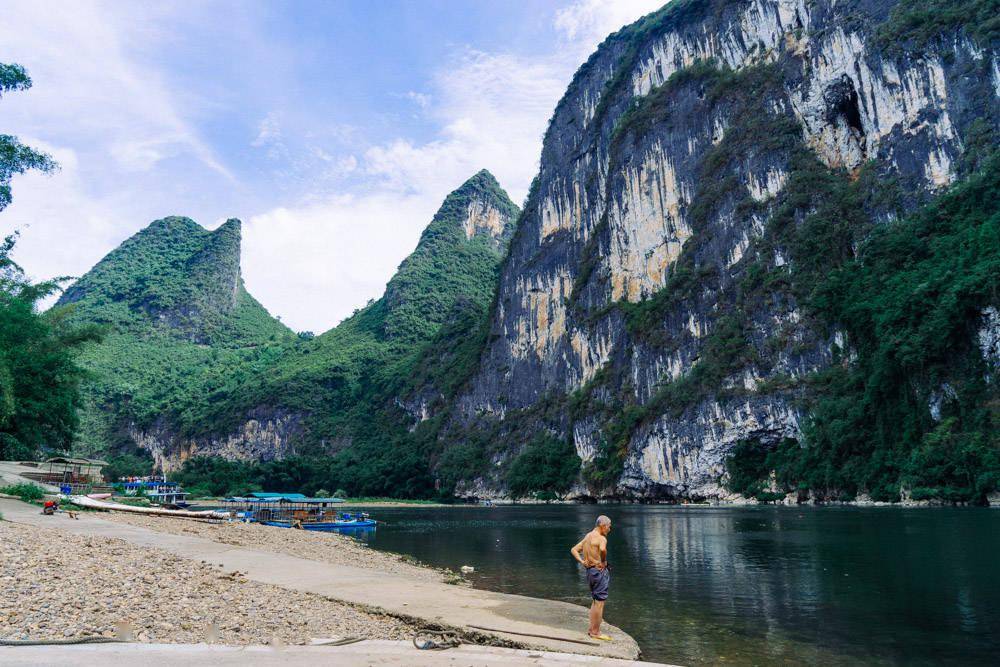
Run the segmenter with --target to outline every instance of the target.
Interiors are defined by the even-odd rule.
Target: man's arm
[[[584,542],[582,539],[578,544],[571,548],[571,553],[575,560],[576,560],[582,565],[586,564],[582,556],[582,551],[584,546]]]
[[[599,569],[603,569],[607,567],[607,541],[606,537],[601,537],[600,553],[601,561],[599,565],[598,564]]]

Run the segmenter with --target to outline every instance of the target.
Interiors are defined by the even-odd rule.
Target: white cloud
[[[357,168],[370,177],[369,190],[354,197],[335,197],[303,207],[284,207],[253,217],[245,232],[245,271],[249,288],[266,304],[272,304],[292,327],[320,331],[333,325],[367,300],[380,295],[399,262],[413,249],[424,226],[444,197],[482,167],[490,170],[517,203],[521,203],[537,170],[543,135],[550,115],[576,69],[606,35],[661,5],[654,0],[607,3],[601,0],[581,0],[559,11],[554,22],[559,37],[548,56],[524,56],[514,53],[461,50],[434,76],[431,93],[407,93],[440,128],[436,138],[420,143],[402,136],[370,146]]]
[[[260,122],[258,128],[258,134],[250,144],[254,147],[263,147],[280,142],[282,137],[282,133],[276,112],[269,112]]]
[[[414,102],[419,107],[422,109],[426,109],[430,104],[432,99],[429,94],[412,91],[408,91],[405,96]]]
[[[4,19],[0,24],[0,41],[4,46],[4,60],[25,64],[36,83],[30,93],[6,97],[3,101],[6,121],[22,132],[40,134],[40,128],[86,131],[94,143],[106,145],[122,170],[147,170],[161,160],[179,154],[189,154],[213,171],[232,181],[233,176],[178,111],[178,100],[155,70],[139,65],[130,52],[141,47],[142,41],[165,37],[157,34],[156,17],[128,11],[133,5],[119,4],[110,9],[99,3],[83,2],[53,6],[38,2],[13,0],[4,4]]]
[[[615,0],[611,2],[604,0],[579,0],[557,11],[555,22],[555,27],[560,31],[567,42],[574,42],[589,53],[609,34],[664,5],[663,0]]]
[[[413,102],[413,111],[438,131],[427,141],[403,134],[364,139],[355,128],[331,123],[315,129],[342,147],[337,151],[306,133],[295,137],[295,121],[264,107],[256,132],[243,142],[279,158],[270,187],[256,189],[240,206],[244,207],[244,272],[249,290],[293,328],[323,331],[380,292],[446,195],[482,167],[491,170],[519,204],[536,172],[546,122],[574,72],[605,35],[658,6],[656,2],[579,0],[556,13],[551,46],[533,55],[458,47],[422,90],[387,91]],[[216,151],[194,128],[199,112],[223,103],[218,99],[199,99],[193,90],[168,82],[156,59],[139,57],[177,39],[178,21],[199,24],[198,8],[185,3],[174,5],[77,3],[53,7],[29,1],[6,2],[0,32],[4,60],[26,65],[37,83],[32,91],[3,98],[4,132],[47,138],[65,169],[51,178],[34,174],[16,179],[13,202],[0,221],[27,228],[17,251],[19,259],[39,277],[83,273],[105,253],[150,220],[178,212],[176,201],[203,206],[209,219],[239,211],[220,211],[219,201],[230,206],[236,179]],[[311,182],[316,186],[304,195],[297,185]],[[247,44],[268,43],[249,34]]]
[[[121,218],[128,215],[128,204],[125,198],[105,199],[88,194],[77,154],[70,148],[55,146],[32,137],[21,137],[26,143],[47,152],[59,162],[60,169],[49,175],[33,172],[15,177],[12,186],[14,194],[13,202],[3,213],[4,233],[15,228],[22,233],[15,250],[16,259],[33,279],[39,280],[61,275],[79,276],[86,272],[111,249],[130,235],[121,224]],[[55,301],[53,296],[45,305]]]
[[[244,222],[244,278],[250,292],[294,329],[320,332],[331,327],[371,298],[382,294],[386,278],[394,273],[400,260],[411,251],[420,233],[439,204],[426,196],[382,193],[358,197],[349,194],[334,196],[324,201],[296,208],[281,207],[252,217]]]

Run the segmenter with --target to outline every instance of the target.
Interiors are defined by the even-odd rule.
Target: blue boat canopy
[[[343,499],[334,497],[315,498],[296,493],[272,493],[254,492],[245,497],[227,497],[224,502],[243,503],[285,503],[308,504],[321,504],[340,503],[345,502]]]

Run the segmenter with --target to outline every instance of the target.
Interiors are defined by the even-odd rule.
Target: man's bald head
[[[611,526],[611,520],[608,516],[604,515],[599,515],[596,520],[596,526],[599,531],[603,534],[607,534],[610,530]]]

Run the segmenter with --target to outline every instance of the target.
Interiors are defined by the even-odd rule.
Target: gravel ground
[[[429,573],[444,578],[441,572],[409,563],[401,556],[372,549],[351,537],[335,533],[288,529],[247,523],[210,523],[194,520],[117,512],[104,512],[93,515],[98,518],[172,534],[196,536],[231,545],[296,556],[302,558],[339,565],[346,565],[378,570],[384,572],[415,576],[426,582]]]
[[[160,549],[136,547],[118,539],[79,536],[56,530],[32,527],[0,521],[0,639],[46,639],[93,635],[120,636],[121,632],[141,642],[253,644],[269,643],[302,644],[316,638],[357,636],[372,639],[409,639],[415,630],[397,618],[368,612],[318,596],[249,581],[237,574],[177,557]]]

